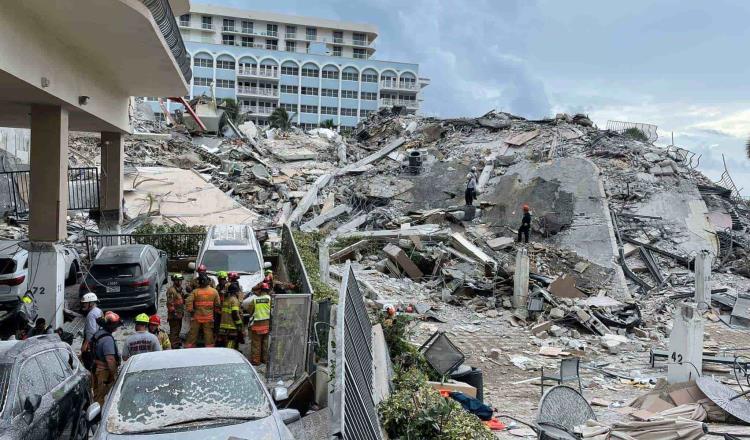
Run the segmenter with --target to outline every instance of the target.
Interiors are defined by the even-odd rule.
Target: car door
[[[74,424],[74,420],[77,415],[74,410],[75,404],[74,400],[75,394],[73,389],[74,385],[73,381],[69,381],[70,377],[61,363],[59,358],[53,349],[42,353],[36,356],[42,370],[47,386],[47,390],[51,397],[52,403],[49,419],[50,425],[50,430],[56,437],[61,439],[70,438]]]
[[[20,366],[12,416],[12,424],[14,431],[20,433],[18,437],[27,440],[46,440],[55,437],[49,433],[49,415],[51,407],[51,396],[46,393],[46,386],[41,369],[36,359],[32,357],[24,361]],[[24,408],[27,397],[40,396],[41,402],[38,408],[31,414],[27,414]]]

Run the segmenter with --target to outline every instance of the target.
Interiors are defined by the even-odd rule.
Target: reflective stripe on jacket
[[[254,322],[265,321],[270,320],[271,306],[271,297],[267,294],[262,294],[254,298],[254,309],[253,318]]]
[[[218,311],[221,305],[218,292],[213,287],[206,287],[202,288],[198,288],[191,293],[186,303],[186,309],[193,314],[193,319],[200,323],[208,323],[214,321],[214,315],[215,311]]]

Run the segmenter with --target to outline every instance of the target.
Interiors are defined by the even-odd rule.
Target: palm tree
[[[237,102],[233,99],[228,98],[220,105],[218,107],[224,110],[219,122],[219,131],[222,132],[227,120],[231,120],[235,126],[238,126],[247,120],[247,114],[240,112],[240,107]]]
[[[293,113],[290,115],[284,108],[278,107],[270,114],[269,121],[272,128],[276,128],[282,131],[288,131],[291,127],[293,118],[295,114]]]
[[[323,121],[322,121],[320,125],[321,128],[331,129],[332,130],[336,128],[334,121],[332,119],[328,119]]]

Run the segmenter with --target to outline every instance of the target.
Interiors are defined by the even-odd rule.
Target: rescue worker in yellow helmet
[[[123,361],[127,361],[131,357],[138,354],[163,350],[158,337],[148,331],[150,320],[149,316],[143,312],[135,317],[135,333],[127,337],[123,345],[122,357]]]
[[[222,310],[219,331],[220,338],[223,342],[225,347],[235,349],[237,349],[238,343],[242,341],[243,337],[243,324],[242,317],[240,313],[240,302],[238,298],[239,288],[236,284],[230,284],[227,289],[226,295],[222,304]]]
[[[252,317],[252,323],[250,328],[251,336],[251,364],[258,365],[267,363],[268,359],[268,337],[270,330],[271,300],[270,291],[270,286],[266,283],[262,283],[258,294],[246,300],[246,307],[248,312]]]

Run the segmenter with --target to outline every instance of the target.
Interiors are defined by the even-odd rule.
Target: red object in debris
[[[396,315],[396,311],[394,307],[388,307],[386,310],[389,316],[394,316]]]
[[[410,305],[406,307],[406,312],[409,313],[413,313],[414,309],[412,305]]]
[[[491,430],[496,431],[504,430],[506,429],[506,425],[501,421],[496,418],[493,418],[490,420],[482,422]]]
[[[449,398],[450,396],[450,390],[443,389],[439,389],[440,395],[445,398]]]
[[[207,128],[191,107],[184,97],[169,97],[168,99],[171,101],[177,102],[183,105],[188,112],[195,121],[198,126],[204,131],[207,131]]]

